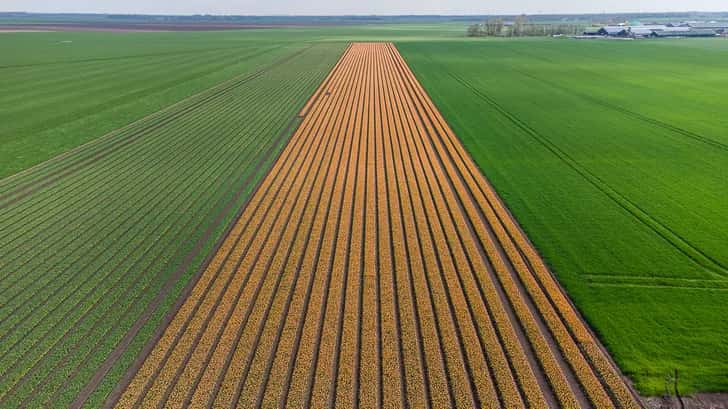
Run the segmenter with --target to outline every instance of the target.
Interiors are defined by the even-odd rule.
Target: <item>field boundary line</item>
[[[452,240],[465,258],[466,268],[461,272],[458,268],[460,285],[463,289],[471,315],[475,317],[472,304],[483,303],[483,311],[490,324],[483,328],[481,323],[476,325],[484,355],[488,358],[491,371],[495,371],[490,363],[491,355],[496,354],[501,366],[505,365],[506,374],[496,375],[494,379],[498,380],[499,390],[503,391],[509,388],[500,383],[511,381],[518,394],[533,405],[546,405],[556,407],[556,399],[551,390],[550,385],[540,367],[534,354],[513,313],[505,311],[512,308],[502,294],[502,289],[498,288],[489,266],[483,262],[482,268],[496,293],[494,299],[489,299],[485,294],[482,281],[477,278],[479,269],[473,260],[488,260],[481,244],[476,239],[472,244],[462,235],[467,234],[477,237],[460,197],[440,157],[429,153],[436,149],[431,138],[437,138],[435,130],[422,129],[429,128],[423,121],[418,111],[410,115],[421,120],[417,123],[418,133],[426,133],[417,148],[419,156],[425,156],[423,162],[432,174],[439,173],[438,169],[443,172],[444,180],[428,178],[428,183],[439,197],[445,198],[442,206],[438,206],[437,212],[439,217],[447,221],[454,233]],[[484,339],[483,331],[491,332],[492,341],[498,345],[500,356],[494,351],[488,351],[487,347],[488,341]],[[494,304],[499,305],[503,315],[497,315],[508,320],[495,319]],[[520,366],[514,363],[514,354],[520,357]],[[505,342],[504,338],[512,339],[511,343]],[[417,108],[406,106],[408,111]],[[531,395],[539,391],[541,395]],[[533,381],[528,381],[529,374]]]
[[[498,299],[508,315],[511,324],[514,329],[519,328],[527,342],[522,347],[531,349],[537,357],[538,365],[546,378],[547,383],[556,394],[559,389],[550,378],[559,379],[566,383],[565,387],[569,392],[567,397],[557,393],[560,402],[565,404],[579,402],[583,406],[589,406],[580,384],[575,378],[557,343],[530,299],[522,297],[523,290],[516,286],[514,267],[501,248],[496,247],[497,243],[489,221],[478,207],[478,202],[465,184],[462,175],[454,168],[454,174],[449,176],[456,176],[473,205],[473,211],[483,227],[484,238],[477,232],[470,213],[466,212],[470,227],[478,239],[480,256],[487,267],[488,277],[498,295]],[[424,124],[430,123],[433,133],[428,142],[435,148],[435,140],[442,144],[441,130],[436,129],[440,122],[431,110],[437,107],[422,100],[430,97],[426,93],[421,94],[417,87],[419,83],[411,83],[417,79],[402,60],[399,70],[408,70],[412,78],[408,78],[407,93],[420,103],[416,112]],[[442,152],[449,158],[451,166],[456,167],[449,152]],[[492,244],[486,248],[487,243],[479,241],[486,239]],[[464,205],[466,201],[461,196],[459,204]],[[443,158],[437,157],[442,166],[445,162]],[[543,361],[549,359],[550,366],[544,365]],[[454,178],[448,181],[454,184]],[[517,287],[509,291],[508,287]],[[521,291],[513,295],[512,291]],[[525,320],[530,325],[524,324]],[[495,261],[500,259],[501,263]],[[498,268],[499,263],[502,267]]]
[[[612,286],[616,287],[621,286],[627,287],[634,286],[661,288],[676,288],[714,290],[719,291],[724,290],[728,290],[728,281],[724,280],[694,279],[688,279],[661,277],[635,277],[588,275],[585,277],[587,285],[594,286]]]
[[[535,248],[503,203],[501,198],[497,195],[487,179],[482,175],[471,156],[463,149],[457,149],[457,153],[465,165],[469,173],[476,173],[481,176],[480,179],[483,184],[480,188],[482,190],[483,186],[493,194],[482,193],[486,195],[487,200],[495,200],[496,208],[505,210],[505,215],[511,223],[507,224],[506,234],[513,240],[512,234],[519,234],[526,246],[535,251]],[[545,278],[549,278],[551,282],[555,283],[557,294],[566,299],[570,308],[575,314],[581,326],[586,328],[593,342],[599,347],[602,355],[607,357],[608,362],[616,373],[621,375],[619,368],[614,362],[611,357],[581,315],[554,276],[552,271],[547,268],[537,253],[535,255],[536,261],[542,265],[547,273]],[[627,382],[625,384],[633,399],[639,402],[637,395],[633,388]],[[453,139],[457,140],[457,138],[447,124],[445,123],[444,128]],[[516,249],[520,252],[524,251],[516,239]],[[534,277],[539,285],[542,285],[540,276],[539,278],[537,273]],[[531,271],[531,258],[527,257],[526,261]],[[512,232],[508,224],[512,224],[516,229],[516,233]],[[554,295],[550,294],[548,298],[551,303]],[[589,361],[591,365],[595,365],[590,358]],[[499,219],[504,216],[496,214]],[[423,88],[422,90],[423,94],[427,95]],[[611,396],[612,389],[608,388]],[[441,122],[445,122],[443,118]],[[588,353],[587,356],[592,357]],[[605,382],[601,378],[600,381]]]

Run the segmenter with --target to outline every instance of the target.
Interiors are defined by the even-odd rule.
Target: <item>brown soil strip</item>
[[[168,328],[147,351],[108,403],[121,406],[212,407],[503,407],[640,407],[632,392],[505,207],[469,157],[391,43],[353,43],[300,114],[305,117],[275,168],[260,186],[286,186],[281,191],[258,190],[237,221],[231,241],[247,237],[255,244],[236,247],[229,262],[214,261],[167,322]],[[260,205],[282,209],[286,218],[258,210]],[[212,260],[229,258],[231,246],[222,246]],[[219,275],[210,272],[225,264]]]

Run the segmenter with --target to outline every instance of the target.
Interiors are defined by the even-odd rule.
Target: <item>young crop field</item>
[[[670,376],[678,369],[680,393],[728,390],[728,246],[728,115],[728,41],[717,39],[675,41],[593,42],[546,40],[495,40],[438,42],[402,42],[398,47],[453,129],[528,234],[571,297],[626,374],[645,395],[660,395],[670,386]]]
[[[276,407],[526,407],[639,407],[634,395],[523,233],[441,116],[393,45],[386,43],[354,43],[301,112],[303,121],[165,329],[161,328],[106,403],[126,407]]]
[[[203,33],[13,33],[0,37],[0,133],[0,178],[16,173],[157,111],[179,100],[209,88],[242,72],[254,71],[259,66],[273,62],[288,54],[290,50],[286,45],[295,41],[294,35],[273,31],[265,35],[259,30],[234,34],[217,32]]]
[[[212,87],[30,169],[0,181],[0,353],[0,407],[99,406],[135,357],[208,255],[284,145],[298,121],[297,112],[334,65],[346,46],[339,43],[313,44],[293,43],[272,46],[268,44],[195,54],[156,56],[136,66],[122,57],[82,63],[86,75],[97,70],[99,94],[124,93],[126,83],[106,84],[107,64],[117,64],[143,86],[162,87],[165,81],[180,81],[184,69],[191,77],[196,70],[184,64],[198,64],[201,71],[214,71],[215,63],[237,73]],[[32,78],[35,70],[63,69],[69,76],[78,65],[31,65],[29,71],[15,72]],[[13,127],[23,128],[20,110],[13,121],[0,120],[5,131]],[[15,95],[17,105],[33,104],[29,94]],[[62,84],[56,76],[47,86],[73,89],[74,83]],[[58,92],[57,88],[36,87],[33,92]],[[165,64],[178,65],[181,71],[166,71]],[[127,103],[142,103],[132,92]],[[11,105],[9,93],[3,93],[4,104]],[[3,75],[3,88],[14,81]],[[90,105],[102,103],[86,94]],[[48,121],[62,127],[49,112]],[[113,97],[103,104],[121,103]]]

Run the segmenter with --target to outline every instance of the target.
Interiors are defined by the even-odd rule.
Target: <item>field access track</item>
[[[353,43],[303,111],[301,124],[167,328],[106,402],[123,407],[261,407],[534,407],[640,407],[630,389],[529,242],[445,122],[393,45],[382,43]]]

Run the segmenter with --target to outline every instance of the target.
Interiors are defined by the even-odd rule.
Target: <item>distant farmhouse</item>
[[[673,29],[669,30],[656,31],[652,33],[652,37],[664,37],[662,38],[671,37],[714,37],[720,34],[714,30],[710,29],[700,29],[680,30],[676,30]]]
[[[728,34],[728,22],[689,22],[681,24],[681,27],[688,27],[694,30],[712,30],[719,34]]]
[[[596,31],[597,35],[605,36],[618,37],[629,37],[629,27],[619,26],[605,26]]]
[[[687,22],[676,25],[671,24],[661,25],[629,25],[625,24],[617,25],[609,25],[586,30],[583,34],[585,36],[595,36],[621,38],[663,38],[686,37],[712,37],[728,34],[728,22],[721,23],[713,22],[708,23],[700,22]]]

